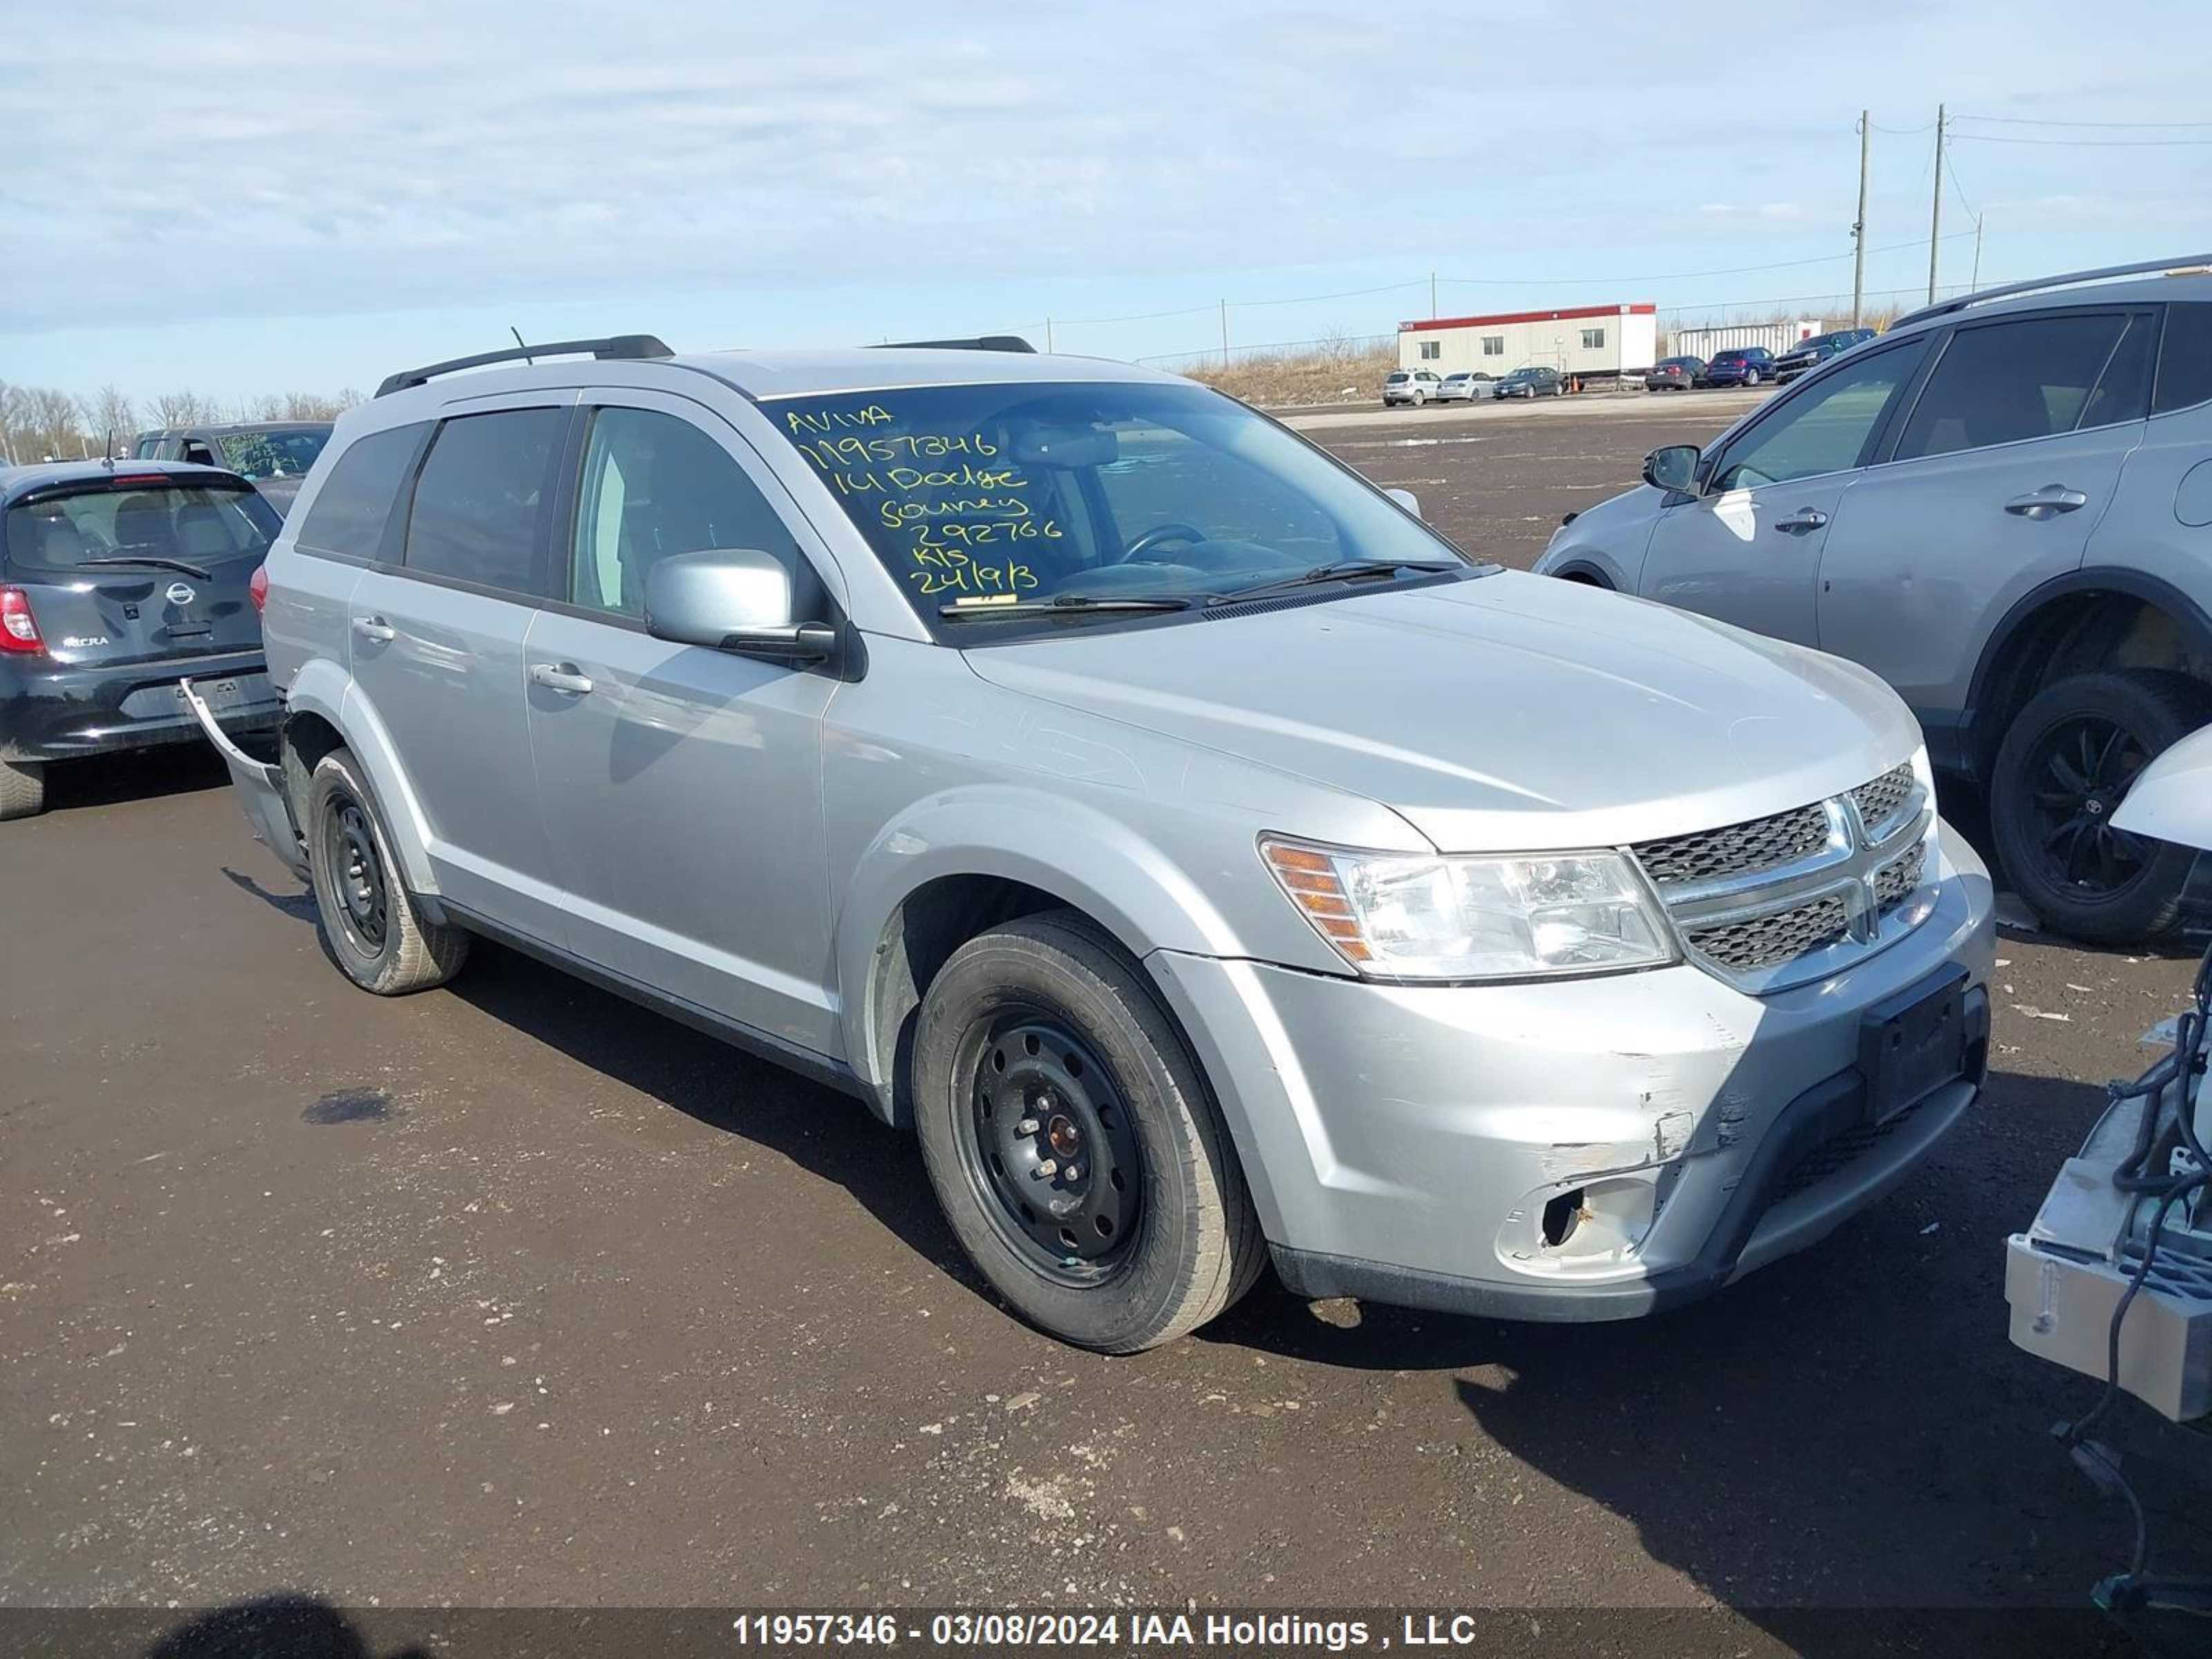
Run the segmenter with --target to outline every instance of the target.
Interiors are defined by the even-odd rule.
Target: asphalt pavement
[[[2148,1063],[2137,1035],[2182,1002],[2184,954],[2099,951],[2008,931],[1994,986],[1996,1077],[1967,1124],[1894,1196],[1820,1247],[1675,1316],[1589,1328],[1506,1325],[1290,1297],[1271,1281],[1216,1326],[1162,1352],[1115,1361],[1069,1351],[1013,1322],[958,1256],[910,1144],[842,1098],[505,951],[484,946],[449,989],[388,1002],[353,992],[322,957],[302,892],[252,842],[210,759],[192,752],[56,771],[51,813],[0,829],[0,1603],[205,1607],[285,1588],[356,1604],[1392,1604],[1732,1607],[1748,1633],[1786,1628],[1791,1606],[2073,1606],[2126,1554],[2126,1514],[2094,1494],[2046,1436],[2095,1392],[2006,1344],[2002,1250],[2100,1107],[2102,1083]],[[1692,398],[1352,420],[1314,434],[1381,483],[1407,486],[1460,543],[1525,566],[1559,515],[1623,486],[1652,444],[1717,429],[1725,405]],[[2208,1443],[2129,1407],[2117,1425],[2163,1549],[2203,1565]]]

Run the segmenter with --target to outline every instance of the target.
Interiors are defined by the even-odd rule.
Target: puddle
[[[392,1114],[392,1097],[382,1090],[365,1088],[336,1091],[325,1095],[308,1106],[302,1114],[303,1121],[321,1125],[387,1121]]]

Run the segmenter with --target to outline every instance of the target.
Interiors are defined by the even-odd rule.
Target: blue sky
[[[1,0],[0,126],[11,138],[0,159],[0,381],[222,395],[371,386],[392,368],[528,337],[651,331],[684,349],[1016,329],[1072,349],[1127,356],[1213,348],[1226,296],[1233,343],[1379,332],[1428,311],[1431,270],[1444,314],[1625,300],[1699,307],[1847,293],[1860,107],[1877,123],[1870,246],[1869,288],[1923,285],[1935,106],[1959,115],[1945,228],[1985,216],[1983,280],[2212,247],[2212,142],[2202,67],[2212,59],[2212,8],[2199,4],[1749,4],[1718,0],[1694,8],[1456,4],[1039,3],[743,5],[704,0],[575,9],[551,3],[148,6],[76,9]],[[1944,244],[1945,281],[1965,282],[1974,254],[1970,235]]]

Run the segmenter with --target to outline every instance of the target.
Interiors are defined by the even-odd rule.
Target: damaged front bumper
[[[1693,966],[1590,980],[1479,987],[1385,986],[1243,962],[1157,952],[1148,959],[1222,1098],[1279,1272],[1293,1291],[1522,1319],[1584,1321],[1632,1317],[1695,1298],[1819,1238],[1901,1182],[1974,1101],[1986,1063],[1992,892],[1978,858],[1948,829],[1935,910],[1909,937],[1828,979],[1761,998],[1746,995]],[[1877,1122],[1864,1070],[1869,1018],[1926,988],[1964,985],[1954,1005],[1964,1060],[1958,1075]]]
[[[191,679],[186,678],[179,684],[186,707],[228,766],[234,789],[252,835],[302,880],[307,876],[307,855],[289,804],[281,766],[257,759],[245,751],[226,732]]]

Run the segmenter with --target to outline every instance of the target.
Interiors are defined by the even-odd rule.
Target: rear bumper
[[[0,759],[33,762],[65,759],[196,741],[200,730],[177,687],[186,676],[215,693],[210,703],[223,727],[234,732],[272,729],[282,721],[283,700],[269,684],[263,653],[256,651],[100,666],[64,663],[46,657],[0,664]]]

